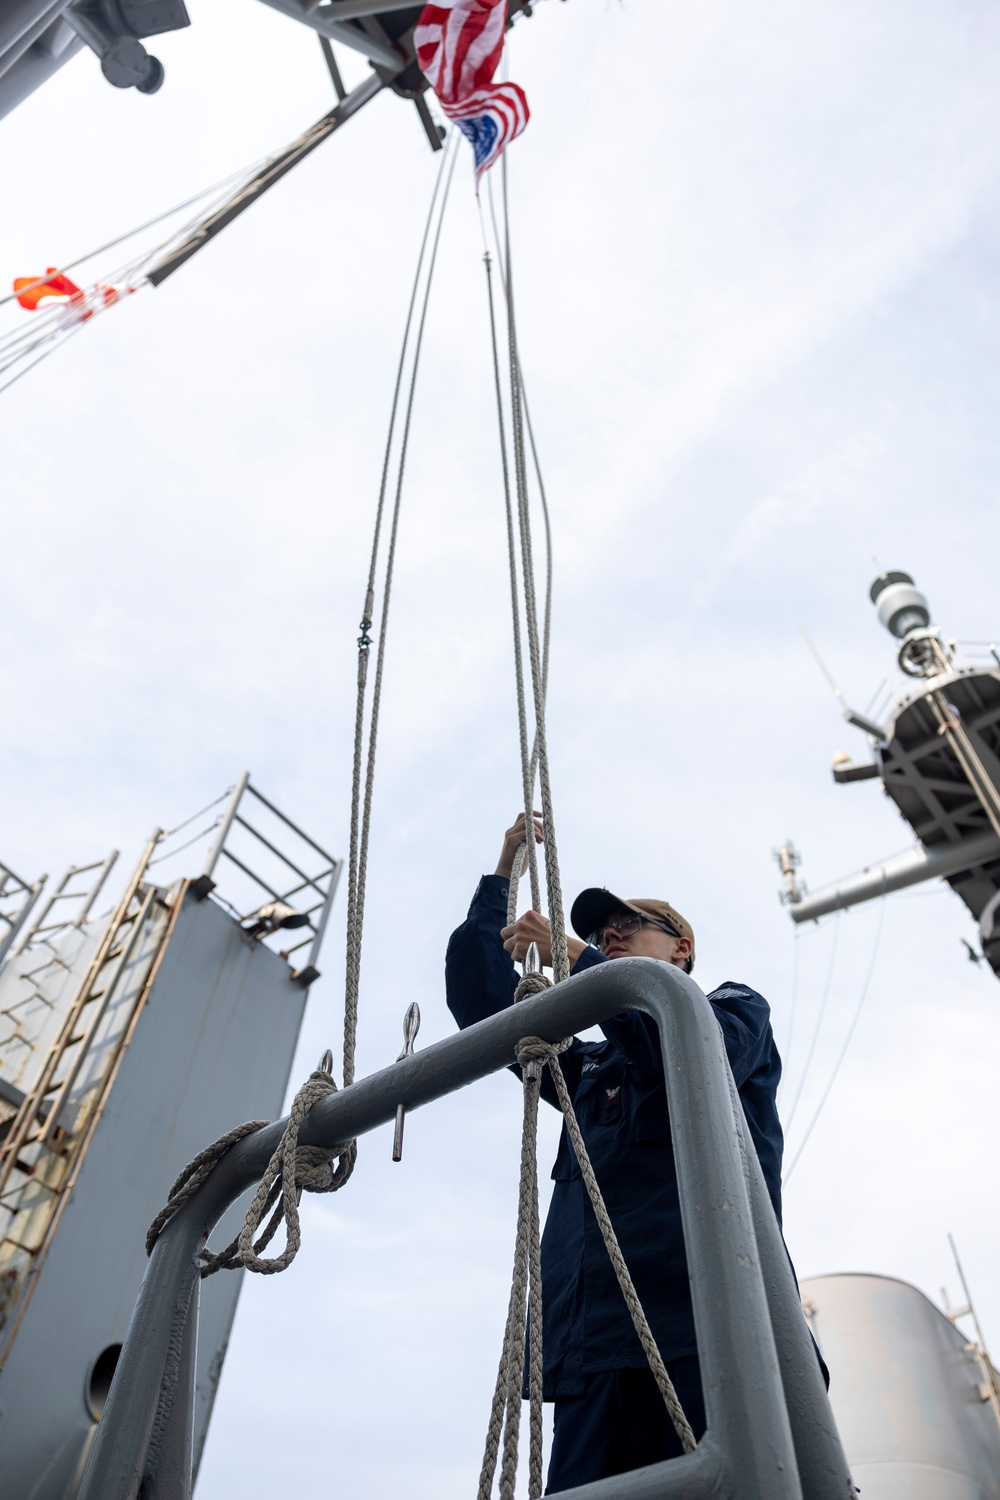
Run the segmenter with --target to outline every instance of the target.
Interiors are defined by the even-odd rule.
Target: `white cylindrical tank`
[[[915,1286],[890,1278],[863,1273],[812,1278],[801,1283],[802,1304],[831,1373],[830,1397],[843,1444],[863,1500],[1000,1500],[1000,1427],[974,1350],[964,1335]]]

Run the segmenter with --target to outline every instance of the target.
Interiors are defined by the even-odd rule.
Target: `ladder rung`
[[[20,1242],[10,1235],[6,1235],[0,1240],[0,1244],[7,1244],[11,1245],[32,1257],[36,1256],[38,1247],[33,1248]]]

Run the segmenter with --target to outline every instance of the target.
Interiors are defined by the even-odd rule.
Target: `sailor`
[[[681,1447],[634,1330],[564,1126],[552,1175],[554,1187],[542,1242],[544,1398],[554,1402],[554,1431],[546,1493],[552,1494],[681,1454]],[[704,1433],[705,1417],[658,1031],[651,1018],[631,1009],[602,1024],[603,1041],[574,1041],[560,1060],[589,1153],[642,1306],[696,1438]],[[506,834],[495,874],[482,877],[466,920],[449,939],[446,964],[447,1003],[462,1029],[510,1005],[519,977],[514,965],[535,942],[544,965],[551,962],[549,923],[533,910],[507,926],[508,886],[515,857],[526,836],[523,813]],[[776,1217],[781,1221],[780,1176],[783,1139],[774,1098],[781,1070],[766,1000],[745,985],[728,981],[707,996],[717,1017]],[[605,889],[584,890],[572,905],[571,922],[580,939],[568,938],[572,973],[623,957],[646,956],[692,971],[695,952],[693,928],[670,903],[660,899],[625,900]],[[542,1097],[559,1108],[548,1069],[543,1072]],[[542,842],[541,823],[535,815],[534,838]]]

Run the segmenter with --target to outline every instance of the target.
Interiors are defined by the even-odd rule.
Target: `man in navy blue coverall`
[[[544,1397],[555,1402],[553,1443],[547,1484],[549,1494],[679,1455],[681,1448],[639,1343],[584,1188],[574,1153],[564,1127],[553,1172],[554,1188],[542,1242]],[[574,1042],[561,1063],[587,1146],[640,1301],[696,1437],[704,1432],[705,1417],[658,1032],[650,1017],[631,1009],[603,1024],[604,1041]],[[462,1028],[510,1006],[519,975],[513,966],[536,941],[544,964],[552,962],[548,922],[533,911],[506,926],[508,883],[526,825],[523,813],[507,832],[496,874],[482,877],[467,918],[449,940],[446,965],[447,1003]],[[743,984],[727,982],[707,996],[722,1028],[727,1053],[779,1225],[782,1135],[774,1099],[781,1069],[765,999]],[[645,955],[691,970],[695,938],[689,925],[666,901],[625,901],[605,890],[589,889],[574,902],[570,922],[584,941],[568,940],[572,973],[620,957]],[[558,1107],[548,1070],[543,1075],[542,1096]]]

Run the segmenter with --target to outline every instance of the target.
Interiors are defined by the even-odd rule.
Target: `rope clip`
[[[405,1013],[403,1024],[404,1046],[396,1061],[400,1062],[413,1055],[415,1039],[420,1025],[420,1011],[417,1002],[412,1002]],[[405,1106],[399,1103],[396,1113],[392,1155],[392,1161],[397,1162],[401,1161],[405,1112]]]

